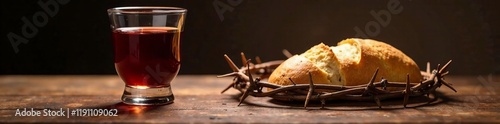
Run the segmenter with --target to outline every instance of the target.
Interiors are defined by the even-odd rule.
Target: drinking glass
[[[114,62],[116,71],[121,79],[125,82],[125,88],[122,97],[122,101],[127,104],[138,105],[159,105],[172,103],[174,99],[171,87],[171,82],[177,75],[180,68],[180,36],[183,29],[183,25],[187,10],[182,8],[172,7],[115,7],[107,10],[110,20],[114,44]]]

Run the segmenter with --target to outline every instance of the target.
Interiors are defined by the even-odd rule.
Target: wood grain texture
[[[375,102],[328,101],[326,109],[320,109],[319,103],[314,103],[306,110],[302,108],[303,102],[285,103],[267,98],[250,97],[238,108],[238,93],[233,88],[224,94],[219,93],[230,82],[232,78],[217,78],[213,75],[179,75],[172,84],[176,100],[173,104],[161,106],[131,106],[120,103],[120,99],[124,86],[119,77],[113,75],[105,76],[88,75],[84,76],[0,76],[0,123],[11,122],[44,122],[49,123],[56,122],[69,123],[73,122],[100,123],[187,123],[195,122],[208,123],[261,123],[265,122],[284,123],[301,123],[305,122],[316,123],[361,122],[378,122],[382,123],[389,122],[397,123],[402,122],[454,122],[490,122],[500,123],[500,76],[455,76],[449,76],[446,80],[452,83],[458,91],[457,93],[445,88],[440,88],[437,93],[430,98],[424,97],[415,97],[410,100],[409,108],[402,108],[402,98],[398,99],[382,101],[383,106],[380,110]],[[65,109],[92,108],[115,109],[119,111],[118,116],[112,117],[33,117],[24,117],[14,116],[17,109],[25,108],[38,110],[47,109]],[[428,105],[427,101],[432,101]]]

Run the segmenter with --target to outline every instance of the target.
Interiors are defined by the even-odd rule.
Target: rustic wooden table
[[[344,122],[443,122],[490,122],[500,123],[500,76],[447,76],[447,82],[453,83],[458,92],[456,93],[444,87],[439,89],[435,99],[428,105],[429,98],[423,97],[411,98],[409,108],[403,108],[401,99],[387,100],[382,102],[383,108],[379,109],[375,102],[330,101],[325,109],[319,109],[319,103],[313,103],[307,110],[303,108],[303,102],[291,103],[285,103],[267,98],[261,98],[249,97],[241,106],[237,106],[239,92],[233,89],[223,94],[219,92],[230,82],[232,78],[217,78],[213,75],[180,75],[174,80],[173,89],[175,96],[175,103],[162,106],[133,106],[121,104],[120,99],[124,86],[120,78],[114,75],[100,76],[82,76],[0,76],[0,123],[11,122],[36,122],[49,123],[56,122],[69,123],[73,122],[96,123],[134,123],[201,122],[232,123],[236,122],[251,123],[274,122],[284,123],[321,122],[331,123]],[[43,116],[43,109],[71,111],[78,109],[114,109],[118,111],[117,116],[104,116],[88,117],[72,116],[67,113],[61,117],[40,116],[36,117],[15,116],[18,109],[22,112],[24,108],[28,110],[41,111]]]

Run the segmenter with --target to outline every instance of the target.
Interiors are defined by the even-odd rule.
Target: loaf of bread
[[[369,39],[357,39],[353,38],[341,41],[335,46],[330,47],[322,43],[311,48],[304,53],[289,58],[276,68],[270,76],[268,81],[280,85],[288,85],[293,84],[289,79],[289,78],[298,84],[308,84],[310,79],[308,74],[311,73],[314,84],[327,84],[349,86],[367,84],[370,80],[377,68],[380,68],[376,78],[378,82],[382,77],[392,82],[405,82],[407,73],[410,77],[410,82],[419,82],[423,79],[419,68],[417,65],[412,59],[399,50],[388,44],[382,42]]]

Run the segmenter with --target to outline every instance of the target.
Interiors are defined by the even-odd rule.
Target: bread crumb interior
[[[328,74],[329,80],[329,82],[335,85],[344,85],[339,72],[337,60],[335,59],[335,55],[332,55],[332,52],[329,52],[330,48],[324,44],[320,44],[313,47],[304,53],[300,55],[308,59],[315,64],[315,66],[324,71]]]

